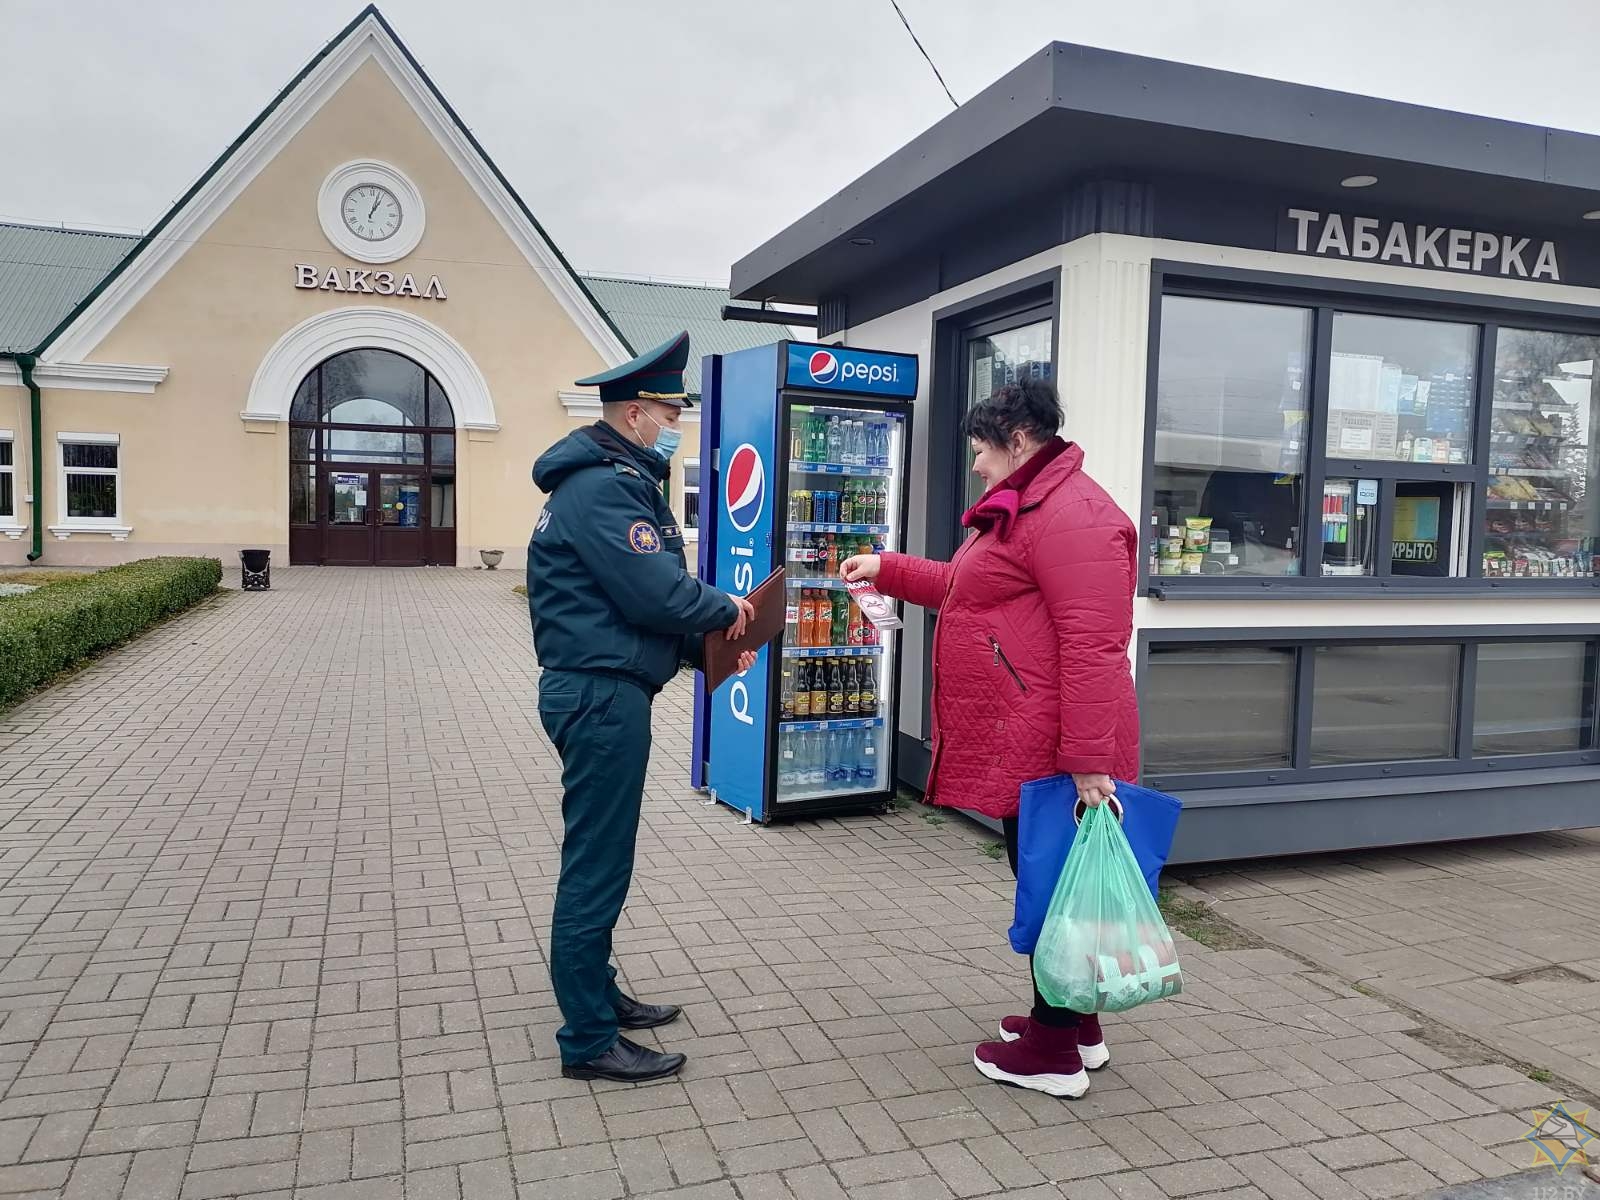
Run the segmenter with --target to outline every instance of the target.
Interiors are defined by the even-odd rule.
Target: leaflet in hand
[[[900,628],[904,625],[890,601],[866,580],[846,581],[845,587],[864,615],[879,631],[886,631]]]

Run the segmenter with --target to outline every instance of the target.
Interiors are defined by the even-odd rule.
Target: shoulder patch
[[[551,522],[553,514],[552,509],[547,505],[542,510],[536,524],[535,531],[537,533],[542,532],[547,529]]]
[[[642,478],[641,473],[633,467],[619,461],[614,460],[613,463],[615,473],[631,476],[635,478]]]
[[[642,554],[661,552],[661,538],[653,524],[647,521],[637,521],[630,526],[627,536],[630,547],[636,552]]]

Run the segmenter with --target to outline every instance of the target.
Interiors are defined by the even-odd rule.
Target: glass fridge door
[[[827,800],[890,791],[892,719],[897,672],[894,640],[868,622],[843,588],[839,565],[853,554],[900,550],[902,482],[908,445],[906,412],[811,400],[787,404],[788,480],[785,565],[787,572],[787,622],[782,644],[779,695],[777,804]]]

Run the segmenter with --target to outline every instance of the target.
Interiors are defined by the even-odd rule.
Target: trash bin
[[[243,590],[268,590],[270,586],[270,549],[241,549],[240,554],[242,573],[242,581],[241,585]]]

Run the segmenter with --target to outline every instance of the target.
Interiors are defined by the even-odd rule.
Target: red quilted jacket
[[[1137,778],[1139,723],[1129,656],[1137,547],[1136,529],[1103,489],[1084,473],[1082,448],[1070,444],[1022,488],[1017,515],[1003,538],[997,530],[973,532],[948,564],[896,553],[884,554],[877,586],[883,593],[938,612],[933,646],[932,757],[926,796],[934,804],[972,810],[997,818],[1016,815],[1021,783],[1057,773],[1102,773],[1131,782]]]

